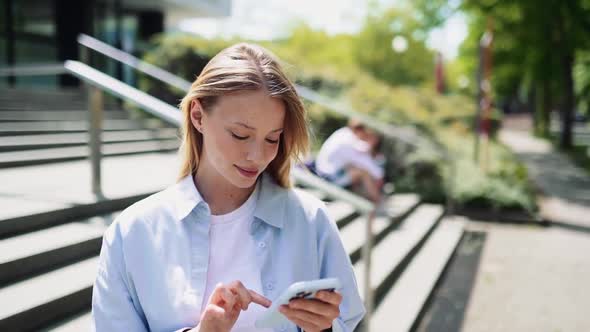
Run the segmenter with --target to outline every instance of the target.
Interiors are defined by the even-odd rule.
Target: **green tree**
[[[571,148],[573,114],[576,104],[584,108],[588,97],[586,86],[584,59],[590,47],[590,0],[515,0],[511,1],[489,0],[458,0],[454,1],[434,0],[412,0],[414,10],[419,13],[424,25],[430,27],[439,25],[455,11],[461,10],[470,16],[469,35],[462,48],[461,57],[471,70],[476,71],[477,62],[472,61],[477,58],[479,39],[483,33],[488,18],[493,19],[495,41],[493,50],[494,66],[493,81],[494,91],[499,99],[509,99],[523,94],[535,111],[535,122],[537,133],[544,134],[548,133],[549,111],[553,108],[561,109],[561,126],[560,145],[564,148]]]
[[[562,148],[570,148],[572,144],[572,128],[575,97],[573,69],[576,62],[575,56],[581,50],[587,50],[590,46],[590,0],[543,0],[539,1],[529,0],[502,1],[480,0],[464,0],[462,8],[476,18],[469,27],[475,30],[482,30],[486,18],[491,18],[494,23],[494,35],[496,39],[494,46],[494,72],[500,74],[494,76],[495,91],[500,95],[504,95],[507,91],[502,91],[502,87],[508,86],[512,89],[524,89],[527,93],[530,103],[535,105],[537,116],[535,117],[538,129],[542,133],[547,132],[548,118],[548,111],[555,106],[561,109],[561,124],[560,144]],[[478,47],[472,43],[471,48]]]
[[[379,79],[394,85],[406,84],[411,85],[419,85],[432,80],[434,69],[434,53],[427,48],[424,41],[425,32],[420,23],[407,12],[397,7],[382,11],[373,11],[367,16],[365,23],[356,40],[355,51],[355,56],[360,67],[366,70]],[[392,48],[392,41],[397,35],[407,42],[407,47],[405,51],[396,53]]]

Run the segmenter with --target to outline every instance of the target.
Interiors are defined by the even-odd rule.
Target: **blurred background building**
[[[231,9],[231,0],[201,0],[197,1],[185,0],[94,0],[90,1],[58,0],[35,1],[31,0],[1,0],[2,16],[0,22],[0,66],[8,66],[56,63],[79,58],[79,46],[76,39],[80,33],[91,35],[115,47],[135,55],[141,55],[148,40],[157,33],[174,30],[182,19],[200,17],[214,17],[229,16]],[[69,75],[57,76],[39,76],[5,77],[1,83],[13,86],[26,85],[64,86],[77,84],[77,80]],[[124,74],[129,81],[131,72],[122,73],[122,69],[113,63],[106,69],[106,73],[121,78]]]

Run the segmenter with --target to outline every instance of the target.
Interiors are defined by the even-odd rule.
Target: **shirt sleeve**
[[[359,293],[357,283],[349,256],[345,249],[341,240],[337,226],[328,216],[326,207],[322,203],[322,207],[318,213],[318,224],[320,228],[318,235],[319,236],[318,243],[320,262],[320,278],[339,278],[342,284],[340,291],[343,297],[340,307],[340,316],[333,321],[332,330],[335,332],[353,332],[355,328],[364,316],[366,311]]]
[[[120,331],[141,332],[148,331],[144,314],[134,303],[131,296],[131,292],[127,282],[123,259],[122,242],[116,220],[107,230],[104,235],[100,254],[98,272],[93,286],[92,301],[92,326],[91,331],[102,332],[115,332]]]
[[[348,157],[347,164],[352,165],[367,171],[373,178],[378,180],[383,178],[384,174],[384,170],[371,156],[368,152],[364,152],[354,149],[349,149],[347,156]]]

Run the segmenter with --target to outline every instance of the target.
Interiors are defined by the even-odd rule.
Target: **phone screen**
[[[302,298],[307,299],[313,296],[312,295],[316,296],[315,295],[315,293],[313,292],[309,292],[303,291],[298,293],[293,297],[288,300],[291,301],[296,299],[300,299]],[[324,291],[332,292],[336,290],[333,288],[330,289],[325,289]]]

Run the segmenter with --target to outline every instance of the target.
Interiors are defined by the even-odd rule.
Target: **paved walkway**
[[[575,332],[590,331],[590,266],[590,233],[572,230],[559,227],[543,227],[527,225],[512,225],[489,223],[469,223],[468,230],[485,232],[486,236],[474,286],[469,299],[463,323],[462,332],[495,332],[500,331],[535,332]]]
[[[527,130],[517,129],[503,129],[500,134],[500,140],[516,153],[519,159],[523,161],[529,172],[529,176],[539,192],[539,202],[541,216],[548,221],[570,225],[574,227],[590,227],[590,176],[583,170],[572,163],[567,156],[555,151],[547,141],[533,137]]]
[[[529,134],[526,118],[520,117],[500,133],[500,140],[515,152],[527,167],[531,180],[538,189],[541,216],[550,222],[551,228],[532,225],[512,225],[489,223],[469,223],[468,230],[485,232],[486,237],[474,287],[470,297],[463,324],[462,332],[514,331],[525,332],[567,332],[590,331],[590,252],[590,176],[577,167],[565,156],[555,151],[550,144]]]

